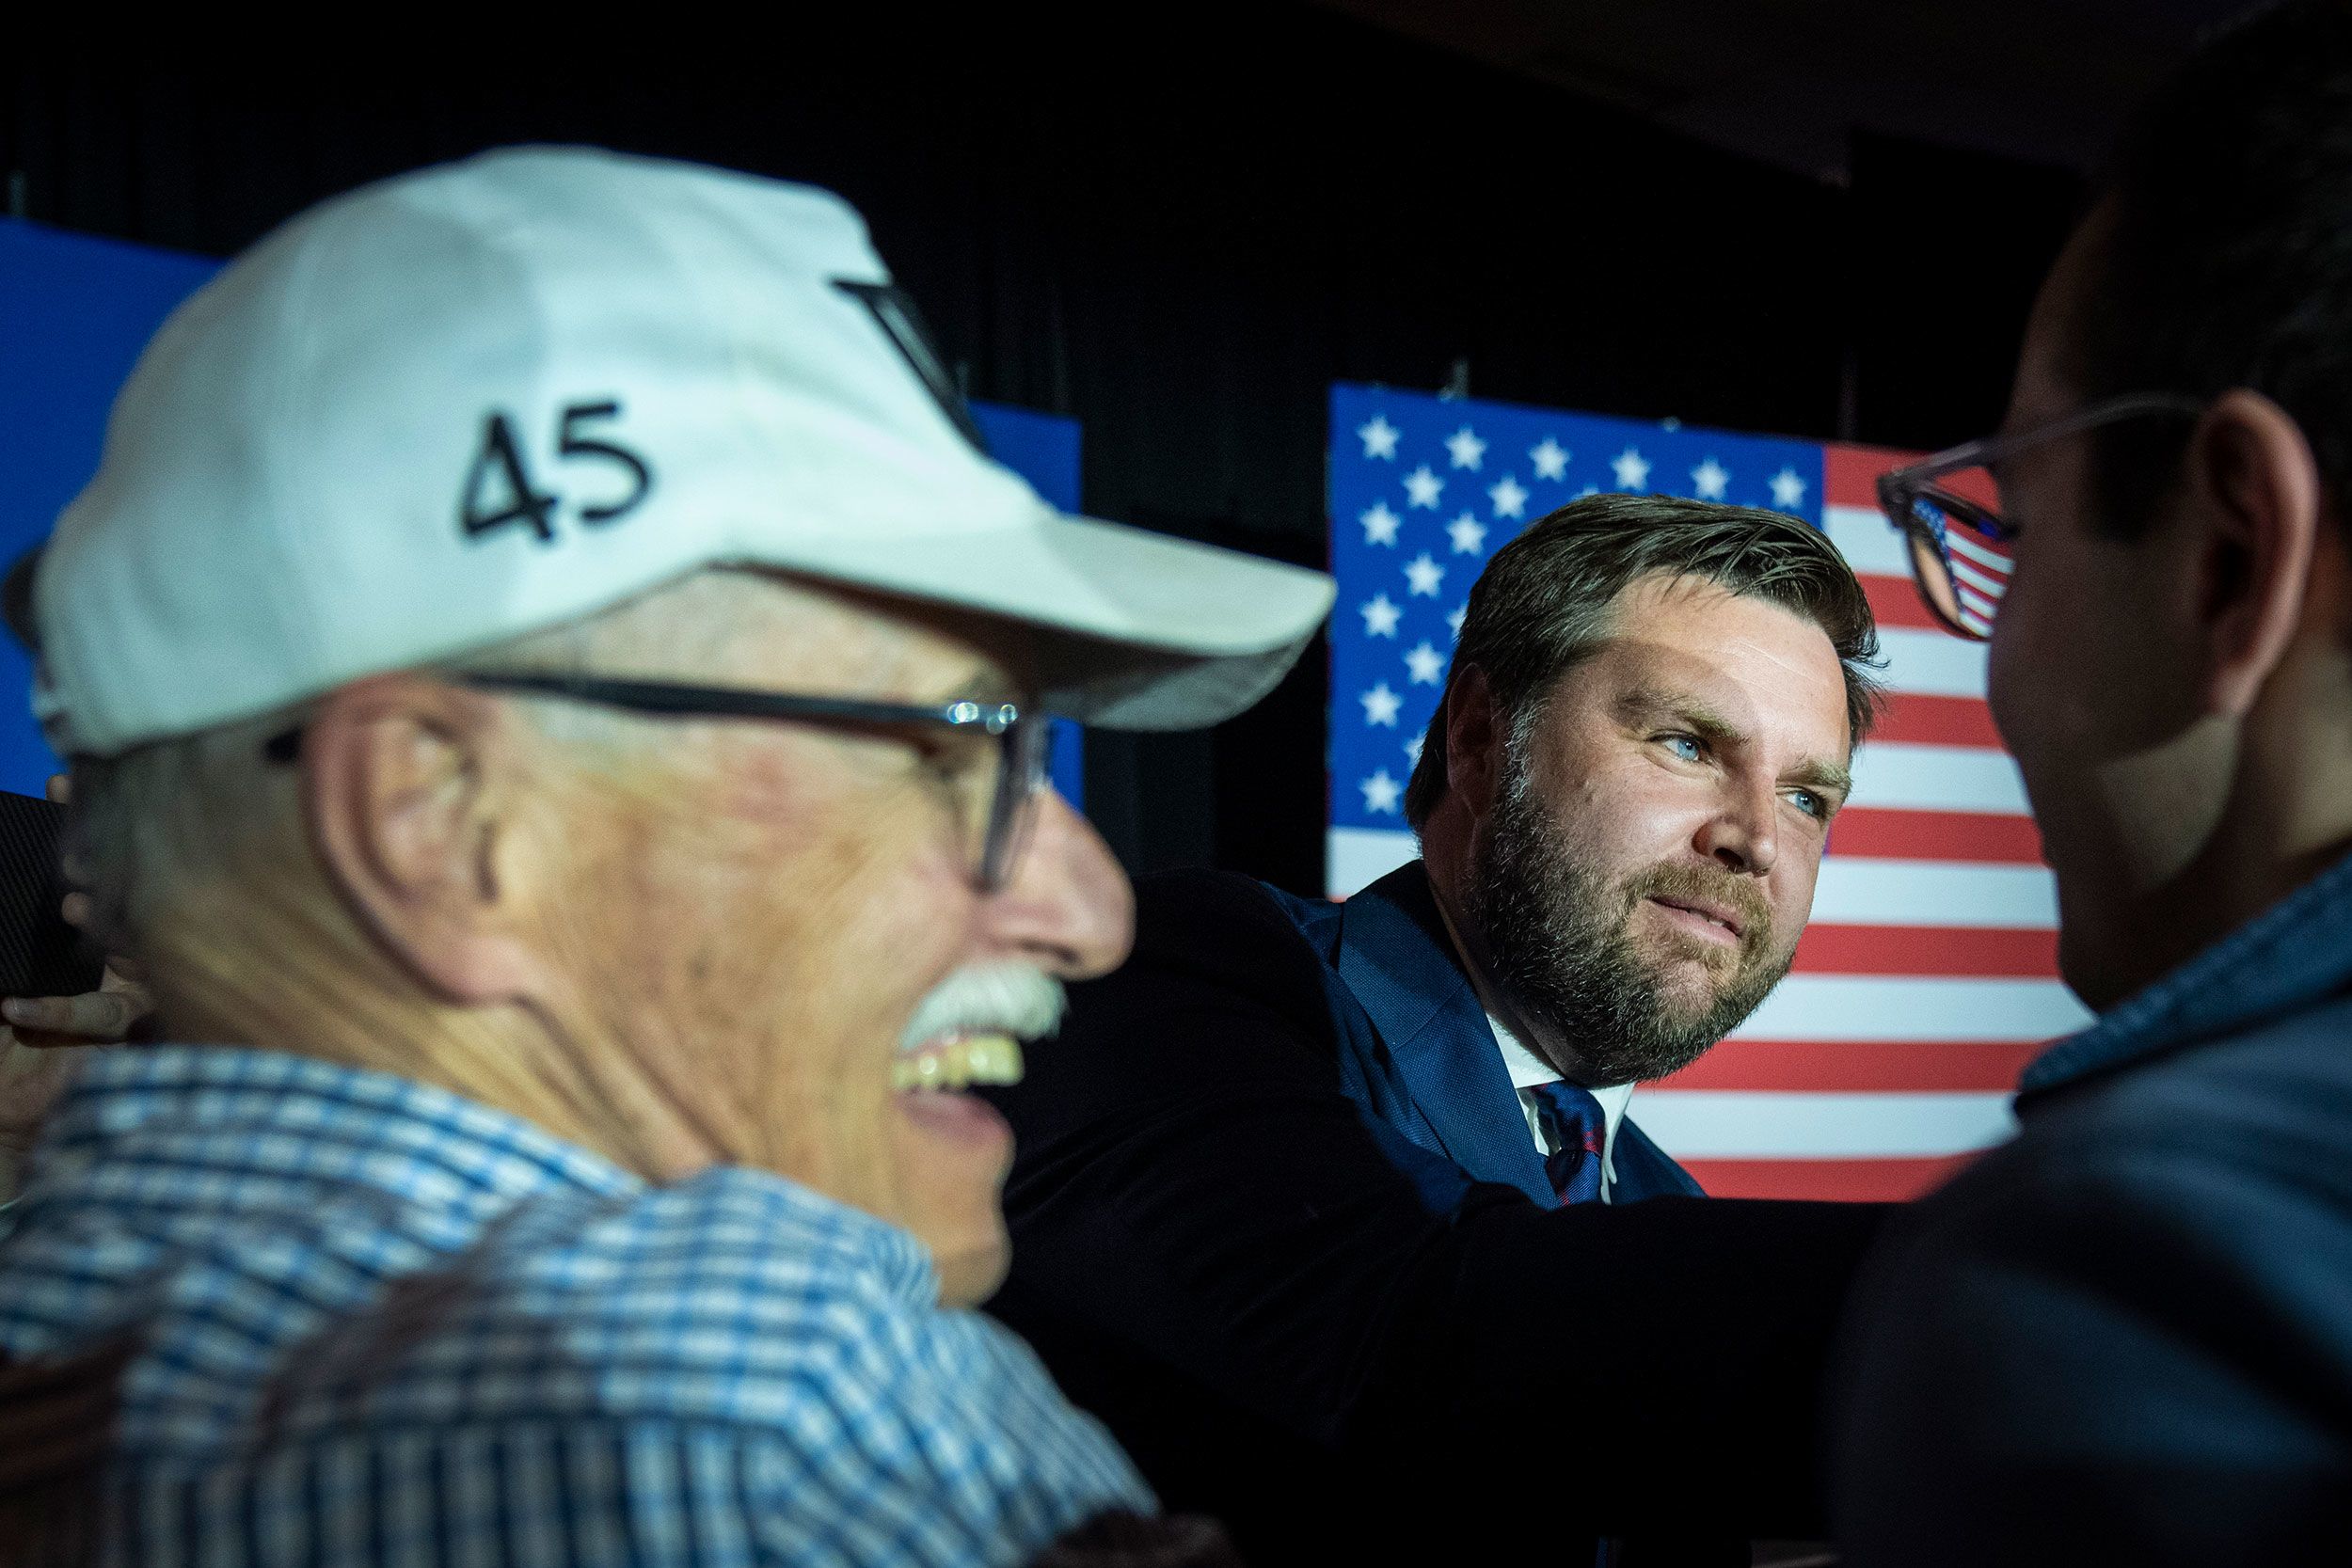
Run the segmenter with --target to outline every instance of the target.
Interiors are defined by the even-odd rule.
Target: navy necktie
[[[1594,1201],[1601,1196],[1606,1129],[1605,1113],[1596,1097],[1581,1086],[1564,1081],[1530,1086],[1529,1092],[1535,1097],[1538,1123],[1553,1149],[1545,1159],[1547,1176],[1560,1204]]]

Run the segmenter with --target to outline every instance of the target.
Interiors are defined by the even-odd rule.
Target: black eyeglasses
[[[2202,401],[2169,393],[2138,393],[2106,400],[2029,430],[1969,442],[1882,475],[1876,483],[1882,509],[1908,544],[1914,577],[1924,603],[1947,630],[1973,641],[1989,641],[2014,562],[2010,546],[2018,528],[2001,515],[1992,499],[1998,495],[1992,470],[2021,451],[2124,420],[2154,414],[2196,416],[2206,406]]]
[[[1049,725],[1045,715],[1023,713],[1016,705],[962,700],[929,706],[840,698],[550,673],[459,671],[447,678],[474,688],[584,702],[655,717],[752,719],[892,733],[944,731],[955,736],[993,737],[994,774],[982,790],[961,790],[965,843],[977,849],[970,871],[982,893],[1003,888],[1019,856],[1037,800],[1047,777]],[[274,760],[290,761],[299,751],[299,728],[273,739],[265,750]]]

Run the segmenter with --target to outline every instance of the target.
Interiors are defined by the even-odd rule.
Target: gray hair
[[[90,933],[111,951],[143,958],[154,953],[166,930],[194,922],[229,928],[272,906],[279,927],[320,927],[344,918],[316,871],[301,817],[297,770],[266,758],[269,742],[302,725],[311,704],[306,704],[145,744],[112,758],[74,758],[67,858],[71,877],[91,898]],[[749,624],[755,578],[748,573],[717,569],[699,572],[596,614],[478,651],[436,667],[452,673],[488,668],[562,673],[649,670],[722,648]],[[524,697],[516,699],[538,731],[579,753],[582,768],[645,742],[646,722],[589,705]]]

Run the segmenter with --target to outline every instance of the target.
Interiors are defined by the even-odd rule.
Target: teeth
[[[1025,1066],[1019,1044],[1010,1035],[994,1034],[961,1037],[895,1059],[892,1083],[897,1089],[960,1089],[973,1083],[1009,1085],[1020,1083]]]

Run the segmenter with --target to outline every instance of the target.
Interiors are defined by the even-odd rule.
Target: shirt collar
[[[2310,1004],[2352,984],[2352,857],[2340,862],[2196,957],[2106,1012],[2092,1027],[2056,1043],[2028,1067],[2020,1082],[2020,1099],[2062,1086],[2182,1044],[2249,1027]]]
[[[1491,1013],[1486,1018],[1516,1090],[1564,1081],[1560,1070],[1537,1055]],[[1635,1086],[1631,1083],[1588,1089],[1604,1112],[1606,1143],[1612,1145]]]
[[[1486,988],[1442,903],[1432,896],[1431,900],[1466,978],[1481,998],[1481,1005],[1516,1091],[1565,1080],[1559,1069],[1539,1056],[1490,1010],[1486,999]],[[1604,1146],[1611,1151],[1634,1086],[1631,1083],[1598,1088],[1584,1086],[1602,1107],[1605,1120]]]
[[[461,1249],[528,1200],[548,1196],[627,1203],[656,1191],[646,1180],[521,1117],[433,1085],[294,1053],[226,1045],[153,1045],[94,1052],[49,1116],[26,1174],[25,1225],[47,1191],[69,1203],[87,1202],[88,1180],[118,1186],[135,1166],[233,1172],[233,1177],[182,1183],[172,1200],[224,1221],[266,1223],[356,1188],[384,1196],[368,1212],[435,1251]],[[904,1228],[765,1169],[719,1165],[690,1179],[755,1187],[763,1203],[822,1222],[876,1269],[888,1288],[914,1306],[937,1306],[937,1278],[928,1247]]]
[[[143,1171],[175,1171],[167,1199],[175,1210],[226,1226],[274,1226],[294,1215],[307,1227],[327,1203],[381,1235],[345,1240],[392,1257],[391,1235],[430,1253],[465,1249],[536,1198],[559,1199],[539,1212],[558,1215],[643,1200],[658,1193],[647,1180],[524,1119],[430,1085],[293,1053],[221,1045],[128,1046],[95,1053],[48,1117],[31,1163],[20,1214],[28,1228],[52,1203],[66,1211],[147,1184]],[[912,1307],[937,1307],[938,1280],[929,1249],[906,1229],[766,1169],[718,1165],[679,1181],[739,1188],[768,1212],[816,1224],[876,1273],[876,1281]],[[356,1208],[345,1202],[354,1188],[368,1197]]]
[[[83,1165],[126,1141],[167,1149],[240,1140],[245,1162],[286,1175],[377,1188],[407,1203],[477,1215],[503,1211],[524,1196],[563,1188],[600,1196],[644,1192],[648,1183],[593,1151],[566,1142],[522,1118],[426,1084],[289,1053],[220,1045],[127,1046],[93,1053],[49,1117],[34,1157],[34,1178]]]

